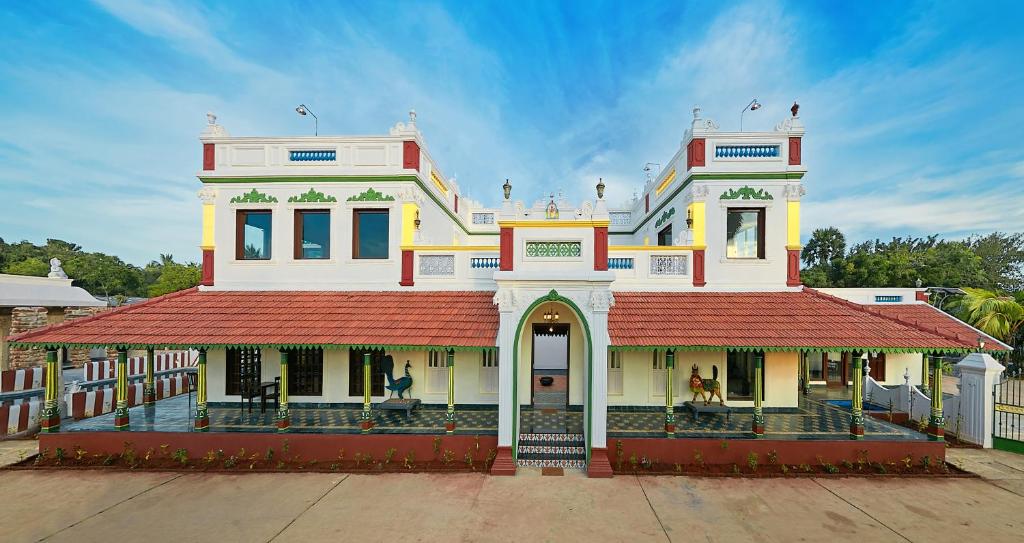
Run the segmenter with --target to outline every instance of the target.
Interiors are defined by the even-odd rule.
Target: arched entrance
[[[520,434],[535,436],[545,434],[583,434],[584,462],[589,462],[591,445],[592,365],[592,339],[589,323],[575,302],[552,289],[547,295],[534,300],[521,316],[514,336],[513,354],[513,392],[514,406],[512,416],[513,456],[518,462]],[[564,407],[559,406],[561,390],[564,383]],[[564,347],[564,355],[559,352]]]

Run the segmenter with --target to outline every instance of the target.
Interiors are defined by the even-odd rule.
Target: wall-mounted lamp
[[[687,212],[687,217],[685,221],[687,229],[692,229],[693,223],[692,213],[692,209],[688,209]]]
[[[596,186],[597,193],[598,199],[603,199],[604,195],[605,188],[605,184],[603,182],[603,178],[599,178],[599,182]]]
[[[740,127],[740,131],[743,132],[743,117],[744,113],[748,110],[755,111],[761,108],[762,106],[755,97],[747,106],[745,106],[741,112]]]
[[[419,210],[416,210],[414,222],[415,229],[419,231],[421,224],[420,214]]]
[[[311,115],[314,119],[314,136],[318,135],[318,118],[305,104],[301,104],[295,108],[295,109],[298,114],[302,116]]]

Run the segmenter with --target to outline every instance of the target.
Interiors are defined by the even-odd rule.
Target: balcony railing
[[[300,151],[290,151],[289,156],[289,160],[295,162],[332,162],[336,160],[336,150],[302,150]]]
[[[715,158],[776,158],[780,156],[780,146],[776,145],[720,145],[715,147]]]
[[[471,257],[471,269],[499,269],[500,258],[496,257]]]
[[[630,270],[634,269],[634,258],[630,257],[612,257],[608,259],[608,270]]]

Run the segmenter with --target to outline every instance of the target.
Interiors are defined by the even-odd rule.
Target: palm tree
[[[957,302],[957,311],[963,319],[985,333],[1015,347],[1013,342],[1024,323],[1024,306],[1019,303],[1009,296],[1003,296],[987,290],[974,288],[963,288],[964,294]]]

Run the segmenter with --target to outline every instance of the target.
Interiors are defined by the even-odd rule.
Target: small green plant
[[[928,423],[924,415],[922,415],[920,419],[917,423],[918,431],[923,432],[927,431]]]
[[[432,439],[432,443],[435,459],[441,455],[441,437],[436,436]]]
[[[493,464],[497,454],[496,449],[490,448],[485,459],[485,466],[489,466]]]
[[[137,456],[136,452],[133,447],[131,442],[127,441],[123,443],[123,447],[122,452],[120,456],[126,463],[130,467],[134,468],[136,465]]]
[[[213,463],[217,458],[216,452],[211,449],[204,455],[203,460],[208,465]]]
[[[183,466],[187,465],[189,460],[188,453],[185,448],[179,448],[172,454],[172,459],[178,462]]]
[[[76,461],[80,461],[87,455],[87,451],[79,446],[75,444],[74,451],[74,457]]]
[[[678,463],[676,463],[674,464],[675,472],[678,473],[682,473],[682,464]]]
[[[415,453],[413,450],[409,450],[409,452],[405,455],[404,462],[406,469],[411,470],[415,467]]]
[[[284,468],[285,467],[285,463],[284,462],[279,460],[276,465],[276,468],[279,469],[279,470]]]
[[[232,455],[225,460],[223,464],[224,468],[230,469],[235,467],[237,465],[238,459],[236,456]]]
[[[397,451],[395,448],[390,448],[386,450],[384,457],[384,464],[389,465],[392,459]]]
[[[876,463],[871,464],[877,473],[881,474],[885,474],[889,471],[888,470],[885,465],[880,462],[876,462]]]
[[[452,450],[445,449],[441,457],[442,463],[447,466],[452,464],[454,460],[455,454]]]
[[[705,467],[704,466],[704,458],[701,450],[695,449],[693,453],[694,464],[701,468]]]
[[[778,464],[778,452],[775,450],[771,450],[767,455],[767,460],[769,465],[774,465]]]
[[[645,455],[641,455],[640,464],[642,468],[649,470],[653,467],[653,462],[650,458]]]
[[[113,464],[115,460],[115,457],[111,454],[107,454],[102,462],[103,466],[109,466]]]
[[[634,472],[635,470],[636,472],[639,462],[636,453],[632,453],[630,456],[630,464]]]
[[[343,462],[345,458],[345,448],[340,448],[339,451],[338,457],[337,457],[340,462]]]
[[[922,467],[925,471],[929,471],[930,468],[932,464],[932,461],[930,455],[926,455],[921,458],[920,462]]]
[[[268,447],[268,448],[265,453],[264,456],[265,461],[269,462],[273,461],[274,457],[274,451],[273,449]]]
[[[827,473],[832,474],[838,473],[839,471],[838,467],[830,463],[825,463],[824,462],[823,467]]]
[[[843,460],[841,461],[841,465],[845,468],[849,470],[853,470],[853,463],[848,460]]]
[[[330,470],[333,471],[337,471],[338,469],[338,465],[337,463],[334,463],[330,464]]]
[[[621,472],[624,459],[623,443],[622,440],[616,440],[616,453],[617,469]]]
[[[812,468],[809,464],[805,463],[803,463],[799,466],[802,471],[808,473],[812,472]]]
[[[286,438],[283,442],[282,447],[282,456],[283,456],[287,455],[290,449],[290,444],[289,442]]]
[[[363,456],[362,454],[357,452],[354,455],[355,466],[358,467],[362,464],[363,460]]]
[[[758,454],[754,452],[750,452],[747,456],[747,464],[751,471],[752,472],[756,472],[759,462],[759,458]]]
[[[909,454],[901,460],[904,465],[905,469],[909,469],[911,467],[913,460],[912,455]]]
[[[475,471],[474,463],[474,459],[471,448],[470,450],[467,450],[464,456],[464,460],[467,466]]]
[[[33,464],[37,465],[41,464],[46,458],[48,454],[48,450],[47,448],[43,448],[39,454],[36,457]]]
[[[732,472],[733,474],[737,474],[741,473],[740,469],[737,464],[733,463],[732,466]]]
[[[720,442],[720,447],[722,450],[726,450],[728,447],[728,441],[724,440]]]
[[[788,465],[782,464],[780,468],[780,470],[783,475],[787,475],[789,471]]]
[[[148,462],[155,455],[155,451],[152,447],[148,449],[147,450],[143,458],[143,462]]]
[[[62,465],[65,457],[65,453],[63,448],[59,447],[55,449],[55,462],[57,466]]]
[[[870,451],[866,450],[859,450],[857,456],[857,461],[859,469],[863,470],[864,467],[869,464],[868,457]]]

